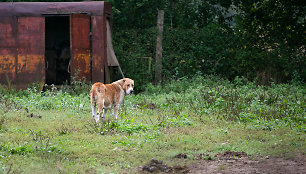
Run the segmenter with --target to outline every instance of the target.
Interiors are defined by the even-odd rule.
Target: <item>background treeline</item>
[[[165,11],[163,42],[163,79],[167,81],[185,76],[192,76],[197,73],[208,74],[214,74],[231,79],[241,75],[249,80],[255,80],[260,84],[280,83],[293,81],[298,82],[305,82],[306,76],[305,39],[305,10],[306,1],[298,0],[200,0],[145,0],[141,1],[135,0],[112,0],[109,2],[113,5],[114,19],[114,49],[122,65],[122,69],[127,75],[136,79],[142,79],[142,82],[152,82],[154,77],[154,66],[156,34],[157,10],[161,9]],[[153,61],[150,64],[150,57]],[[150,70],[149,65],[153,65]]]
[[[157,10],[165,10],[163,41],[163,80],[167,81],[187,76],[192,76],[197,73],[208,74],[216,74],[231,80],[238,76],[242,76],[249,80],[256,80],[259,84],[282,83],[292,82],[299,83],[304,83],[306,79],[305,41],[306,37],[305,27],[306,9],[306,1],[300,0],[186,0],[105,0],[112,4],[114,16],[113,39],[115,52],[121,64],[122,69],[126,76],[137,80],[139,85],[154,81],[154,69],[155,59]],[[113,78],[120,78],[119,72],[114,70]]]

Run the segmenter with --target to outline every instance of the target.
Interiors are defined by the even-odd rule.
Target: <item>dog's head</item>
[[[134,82],[133,80],[128,78],[124,78],[123,80],[122,78],[122,87],[126,94],[128,95],[133,93],[134,91]]]

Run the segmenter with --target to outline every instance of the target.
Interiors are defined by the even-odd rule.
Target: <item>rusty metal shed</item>
[[[87,2],[12,2],[0,3],[0,83],[11,85],[16,88],[25,88],[34,82],[42,85],[47,84],[53,84],[58,85],[70,83],[72,77],[76,77],[91,82],[107,82],[109,78],[108,70],[108,66],[117,66],[118,62],[116,59],[113,63],[107,54],[113,53],[112,46],[110,52],[108,46],[107,34],[112,28],[112,12],[110,4],[106,2],[95,2],[89,1]]]

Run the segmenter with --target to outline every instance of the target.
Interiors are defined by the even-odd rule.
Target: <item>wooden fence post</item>
[[[159,10],[158,12],[157,23],[158,32],[157,36],[156,45],[156,58],[155,75],[155,84],[160,83],[162,78],[162,40],[163,30],[164,16],[164,12],[163,10]]]

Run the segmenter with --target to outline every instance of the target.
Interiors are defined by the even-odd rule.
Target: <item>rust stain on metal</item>
[[[14,72],[15,68],[15,57],[10,55],[1,55],[0,58],[0,71],[8,73],[13,72]]]
[[[11,55],[0,55],[0,83],[6,84],[7,83],[15,82],[16,77],[15,68],[15,57]]]

